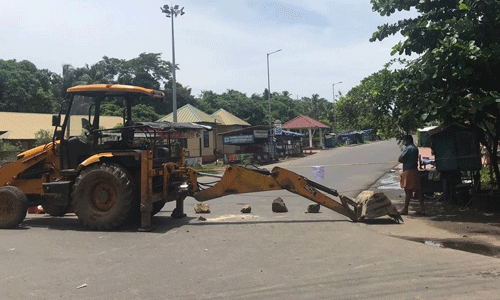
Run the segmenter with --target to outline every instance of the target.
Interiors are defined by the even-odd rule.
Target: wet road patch
[[[447,248],[478,254],[491,257],[500,258],[500,247],[486,243],[474,242],[470,241],[466,241],[459,239],[435,239],[421,238],[398,236],[393,236],[395,237],[411,241],[416,242],[422,243],[426,245],[431,246],[442,248]]]

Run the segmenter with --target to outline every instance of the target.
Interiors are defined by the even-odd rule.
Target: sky
[[[395,36],[383,41],[369,42],[370,38],[379,25],[408,17],[411,13],[405,12],[383,17],[373,11],[369,0],[322,0],[240,1],[178,0],[172,4],[184,7],[185,14],[174,19],[175,59],[179,69],[176,73],[177,82],[192,89],[192,94],[197,97],[204,91],[224,92],[229,89],[240,91],[250,96],[255,93],[262,94],[268,85],[267,54],[282,49],[269,55],[269,75],[271,92],[288,91],[294,99],[318,94],[330,102],[341,93],[345,95],[350,89],[360,84],[362,79],[380,70],[391,59],[390,52],[401,36]],[[152,0],[0,0],[0,59],[30,60],[40,69],[48,69],[61,75],[63,64],[70,64],[76,68],[94,64],[105,56],[123,59],[131,59],[144,52],[161,53],[164,60],[172,62],[172,37],[171,19],[161,12],[160,7],[171,2]]]

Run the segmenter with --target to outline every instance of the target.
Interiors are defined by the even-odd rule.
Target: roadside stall
[[[137,130],[134,135],[135,140],[147,137],[145,136],[151,137],[153,134],[156,138],[154,140],[159,140],[168,152],[169,156],[175,154],[182,148],[186,150],[186,164],[189,165],[202,164],[202,154],[199,140],[203,132],[212,130],[213,129],[209,126],[192,123],[184,123],[174,122],[158,121],[156,122],[145,122],[135,123],[139,126],[144,126],[141,130]]]
[[[471,194],[479,182],[479,172],[481,169],[481,155],[479,147],[479,143],[474,130],[466,126],[458,124],[451,124],[451,125],[439,127],[429,131],[430,145],[435,156],[436,171],[439,172],[439,179],[442,183],[444,198],[453,200],[460,203],[468,200]],[[425,191],[425,182],[423,186]]]
[[[282,127],[282,129],[289,130],[298,130],[301,134],[303,131],[307,131],[308,142],[309,143],[305,145],[310,149],[315,148],[320,148],[320,149],[325,147],[324,140],[323,131],[331,129],[330,127],[316,120],[304,115],[300,115],[286,123]],[[313,139],[317,136],[317,140]]]
[[[270,162],[276,160],[277,154],[276,144],[273,140],[272,131],[272,126],[260,125],[223,133],[219,134],[223,136],[223,144],[224,162],[227,163],[231,163],[252,162],[250,163]],[[236,145],[241,147],[234,153],[226,153],[224,149],[227,145]]]
[[[430,127],[421,128],[417,130],[417,145],[420,147],[430,147],[429,132],[437,128],[437,126],[428,126]]]
[[[215,117],[209,115],[197,108],[189,104],[187,104],[177,110],[178,115],[177,124],[191,124],[207,126],[211,130],[202,130],[199,136],[193,137],[187,137],[187,140],[183,140],[188,144],[183,147],[187,148],[192,155],[200,156],[203,162],[212,162],[216,160],[217,142],[215,136],[217,129],[216,125],[217,121]],[[157,122],[173,122],[173,112],[157,120]]]
[[[333,148],[337,146],[338,145],[337,138],[335,133],[330,133],[325,135],[325,148]]]
[[[278,153],[280,157],[285,157],[298,156],[302,155],[302,139],[304,136],[304,134],[286,130],[279,130],[281,131],[276,130],[275,133],[277,147]]]

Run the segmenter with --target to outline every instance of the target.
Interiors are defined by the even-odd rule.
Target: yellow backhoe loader
[[[309,180],[291,171],[276,167],[271,171],[233,166],[228,166],[223,175],[204,174],[186,166],[185,151],[179,144],[173,143],[174,137],[188,136],[190,132],[204,130],[205,126],[182,123],[156,122],[133,123],[131,106],[147,99],[164,97],[162,92],[139,87],[113,84],[97,84],[69,88],[59,114],[52,117],[52,124],[55,128],[52,142],[21,153],[17,156],[17,160],[0,168],[0,228],[15,228],[25,219],[28,207],[42,205],[46,213],[55,216],[62,216],[72,209],[83,225],[93,230],[109,230],[117,227],[140,215],[141,222],[140,229],[146,231],[151,229],[151,217],[162,209],[166,202],[176,201],[176,207],[172,213],[172,217],[180,218],[185,216],[183,208],[185,198],[190,195],[199,201],[203,201],[232,194],[284,189],[303,196],[335,211],[355,221],[387,215],[397,221],[402,220],[396,209],[386,197],[369,199],[369,201],[357,202],[340,195],[336,191]],[[123,127],[102,128],[101,112],[108,107],[123,107]],[[197,181],[200,175],[221,177],[217,183],[209,185]],[[326,195],[340,197],[339,202]]]

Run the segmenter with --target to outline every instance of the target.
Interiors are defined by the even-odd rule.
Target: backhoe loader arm
[[[282,188],[275,179],[271,176],[271,172],[265,170],[249,169],[236,166],[228,166],[225,171],[220,181],[212,187],[202,190],[197,190],[192,197],[199,201],[204,201],[225,196],[227,195],[245,193],[274,190],[280,190]]]
[[[349,218],[354,221],[358,221],[358,205],[350,199],[344,196],[339,196],[336,190],[330,189],[319,184],[311,181],[291,171],[276,166],[272,171],[254,169],[250,169],[234,166],[228,166],[220,181],[212,187],[202,190],[197,190],[192,196],[199,201],[204,201],[232,194],[236,194],[254,192],[285,189],[293,193],[300,195],[337,212]],[[337,202],[320,191],[340,197],[341,203]],[[352,210],[349,205],[353,206]]]
[[[0,187],[11,185],[18,187],[26,194],[42,194],[43,190],[42,183],[47,181],[45,177],[41,175],[34,178],[28,178],[27,174],[22,173],[41,162],[44,161],[47,166],[44,165],[40,170],[36,170],[33,172],[41,172],[44,174],[50,173],[52,175],[58,172],[57,168],[59,164],[59,157],[54,154],[52,143],[49,144],[40,146],[24,152],[18,155],[17,160],[5,165],[0,168]]]
[[[357,206],[355,202],[344,196],[339,195],[337,191],[323,186],[317,183],[311,181],[291,171],[276,166],[272,171],[271,175],[278,183],[281,187],[293,193],[300,195],[337,212],[349,218],[354,221],[358,221],[357,212]],[[319,191],[321,190],[332,195],[340,197],[342,203],[340,203]],[[349,204],[354,207],[350,209]]]

